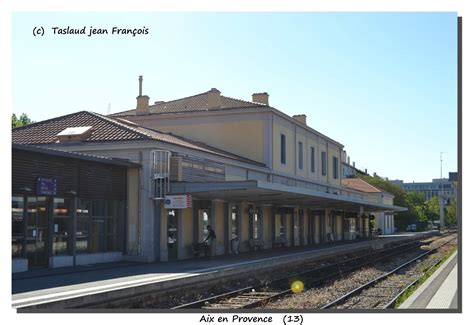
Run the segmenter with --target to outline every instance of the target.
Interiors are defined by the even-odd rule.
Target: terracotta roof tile
[[[346,187],[360,191],[368,193],[382,193],[382,191],[376,187],[359,178],[349,178],[347,179],[342,179],[341,182],[344,187]]]
[[[208,108],[208,92],[203,93],[183,98],[166,102],[161,102],[156,104],[150,105],[150,113],[156,114],[165,113],[187,112],[194,111],[207,111],[228,109],[237,108],[246,108],[265,107],[266,105],[259,103],[251,102],[224,96],[221,95],[221,106],[218,108]],[[113,114],[110,116],[126,116],[135,115],[135,109]]]
[[[194,141],[178,136],[153,130],[139,126],[132,122],[117,118],[108,117],[92,112],[83,111],[71,114],[13,129],[12,132],[12,142],[16,144],[25,144],[30,145],[37,144],[52,144],[58,142],[56,135],[68,127],[92,126],[92,134],[87,138],[82,142],[103,142],[126,141],[152,140],[164,142],[229,158],[263,166],[264,164],[206,145],[206,144]]]

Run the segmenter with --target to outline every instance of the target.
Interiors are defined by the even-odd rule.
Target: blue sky
[[[457,169],[457,84],[456,13],[112,13],[14,13],[13,18],[13,112],[17,114],[24,112],[37,121],[82,110],[91,110],[99,113],[116,112],[134,108],[138,91],[137,75],[144,75],[144,93],[150,96],[151,101],[176,99],[217,88],[226,96],[250,100],[252,93],[267,91],[270,95],[270,105],[290,115],[305,113],[310,126],[345,145],[345,149],[356,165],[383,176],[411,181],[427,181],[440,176],[439,154],[444,151],[444,176]],[[137,37],[106,35],[92,37],[52,35],[51,28],[55,26],[65,27],[130,28],[149,27],[149,35]],[[44,26],[45,37],[32,37],[34,26]]]

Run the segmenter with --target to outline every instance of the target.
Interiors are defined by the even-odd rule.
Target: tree
[[[427,202],[427,216],[429,220],[439,220],[440,218],[440,211],[439,198],[437,197],[433,197],[428,201]]]
[[[457,223],[457,203],[454,199],[450,204],[446,206],[446,220],[445,220],[447,225],[456,225]]]
[[[24,113],[22,113],[19,118],[13,113],[12,116],[12,128],[15,128],[27,125],[33,123],[35,123]]]
[[[358,177],[370,184],[386,192],[390,193],[394,195],[394,199],[393,201],[394,205],[408,208],[408,211],[398,212],[395,216],[395,225],[397,229],[404,230],[408,225],[416,222],[418,215],[413,206],[411,202],[407,202],[407,193],[399,186],[385,179],[378,176],[371,177],[373,176],[363,174],[359,174]]]

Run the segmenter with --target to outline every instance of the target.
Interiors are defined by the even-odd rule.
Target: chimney
[[[350,165],[350,156],[347,156],[347,164]]]
[[[212,89],[207,92],[207,105],[208,109],[216,108],[220,108],[221,106],[221,94],[219,90],[215,88],[210,88]]]
[[[354,161],[353,163],[353,167],[355,168],[356,167],[356,163]]]
[[[268,106],[269,104],[269,94],[266,92],[262,92],[264,93],[256,93],[252,94],[252,102],[263,104]]]
[[[150,112],[149,109],[149,96],[145,95],[142,95],[142,89],[143,77],[139,75],[139,96],[136,98],[137,100],[136,114],[139,115],[143,114],[147,114]]]
[[[306,125],[306,115],[304,114],[300,114],[298,115],[294,115],[293,118],[299,122],[305,125]]]

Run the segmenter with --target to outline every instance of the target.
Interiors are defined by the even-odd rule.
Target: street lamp
[[[442,164],[443,161],[442,156],[444,152],[440,152],[440,164],[441,188],[439,200],[440,208],[440,230],[444,228],[444,194],[443,183]]]

